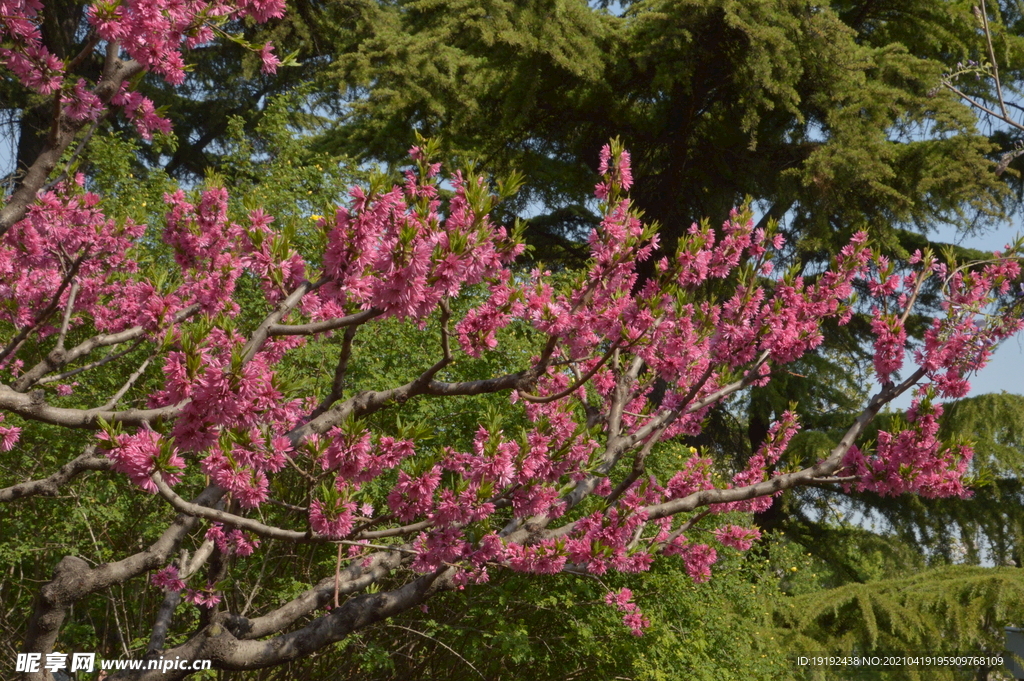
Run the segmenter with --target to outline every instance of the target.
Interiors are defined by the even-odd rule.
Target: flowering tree
[[[413,148],[403,186],[356,188],[332,217],[320,220],[318,248],[302,254],[289,233],[258,207],[237,223],[229,219],[226,189],[168,193],[164,225],[112,221],[81,177],[57,172],[62,158],[104,117],[124,114],[145,138],[169,125],[132,84],[146,70],[179,84],[185,76],[184,50],[211,40],[234,20],[277,17],[284,7],[272,1],[239,3],[99,3],[88,11],[90,38],[82,54],[62,61],[49,52],[39,28],[43,9],[37,2],[7,2],[0,16],[3,62],[13,77],[53,101],[53,128],[46,147],[0,210],[0,320],[10,332],[0,351],[2,365],[0,450],[13,452],[28,421],[95,432],[85,451],[48,475],[0,489],[0,502],[54,494],[87,471],[103,471],[162,499],[177,514],[149,547],[95,567],[75,556],[65,556],[38,594],[22,650],[43,655],[55,651],[74,604],[112,586],[145,577],[167,595],[152,617],[149,655],[211,661],[219,669],[255,669],[306,656],[369,625],[425,603],[436,592],[484,582],[495,568],[538,574],[644,572],[658,555],[677,556],[692,580],[708,580],[720,545],[746,551],[759,536],[755,528],[713,522],[717,514],[765,510],[773,496],[798,485],[838,486],[883,494],[964,495],[971,448],[937,441],[938,400],[967,394],[967,376],[984,365],[993,347],[1023,325],[1016,310],[999,305],[1021,274],[1013,252],[970,267],[954,267],[922,252],[897,267],[858,235],[813,279],[773,270],[773,257],[784,242],[772,229],[755,229],[749,212],[735,210],[719,229],[694,224],[671,256],[660,254],[656,227],[644,224],[629,201],[630,155],[616,142],[603,150],[596,194],[604,220],[589,236],[590,265],[572,279],[516,267],[521,234],[490,221],[495,202],[513,189],[463,172],[443,174],[429,143]],[[824,321],[848,322],[857,285],[870,299],[878,390],[826,457],[806,469],[779,462],[799,424],[795,413],[784,413],[750,460],[732,470],[695,451],[666,479],[648,473],[646,461],[663,442],[700,433],[709,410],[820,346]],[[225,605],[221,586],[232,566],[269,542],[336,545],[336,566],[311,588],[255,615]],[[407,382],[351,393],[345,384],[357,337],[390,318],[436,329],[436,359]],[[368,426],[368,417],[415,400],[476,396],[502,392],[522,410],[526,427],[511,433],[498,418],[477,427],[470,448],[446,444],[444,424],[409,424],[387,434]],[[330,333],[342,336],[327,394],[289,395],[281,373],[292,352]],[[515,328],[536,344],[530,361],[483,379],[462,380],[458,364],[499,350],[503,334]],[[913,353],[917,368],[905,369],[906,327],[928,277],[940,279],[944,306]],[[102,402],[78,398],[75,384],[102,367],[114,367],[141,346],[149,351],[142,364],[125,367],[123,385]],[[861,437],[880,409],[908,390],[915,393],[902,430],[879,433],[873,446]],[[627,589],[606,596],[636,635],[647,623]],[[181,598],[200,611],[197,630],[168,642]],[[139,407],[119,407],[152,366],[161,378]],[[302,483],[302,506],[275,499],[273,484],[283,478]],[[122,671],[123,678],[181,678],[189,671]],[[76,67],[100,58],[103,66],[97,79],[76,76]],[[269,46],[255,47],[268,71],[279,65]],[[246,282],[258,282],[259,301],[239,294]],[[650,259],[654,273],[640,282],[636,265]],[[266,521],[274,505],[290,512],[281,522]]]

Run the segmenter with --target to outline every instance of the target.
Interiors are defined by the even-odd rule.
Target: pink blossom
[[[716,529],[713,533],[716,539],[723,545],[743,551],[748,550],[752,545],[756,541],[760,538],[761,534],[757,528],[750,528],[733,525],[729,525]]]
[[[213,585],[208,585],[206,588],[198,590],[188,589],[183,599],[202,608],[212,608],[219,604],[222,596],[218,593]]]
[[[282,63],[277,56],[273,54],[273,46],[269,41],[259,50],[259,55],[261,62],[261,69],[264,74],[273,74],[277,72],[277,67]]]
[[[638,606],[632,602],[633,596],[632,592],[627,588],[623,588],[616,592],[609,592],[605,597],[605,603],[612,605],[625,614],[623,618],[623,622],[630,630],[633,635],[640,636],[644,635],[644,630],[650,627],[650,622],[641,612]]]
[[[169,565],[151,576],[151,583],[160,588],[170,591],[181,591],[185,589],[185,584],[184,580],[180,579],[177,566],[173,565]]]
[[[317,534],[330,538],[339,539],[346,537],[352,530],[354,523],[355,502],[349,501],[339,501],[333,506],[329,506],[324,502],[318,499],[314,499],[309,508],[309,515],[310,525]]]

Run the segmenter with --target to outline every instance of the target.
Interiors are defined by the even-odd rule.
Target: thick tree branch
[[[89,446],[83,453],[63,466],[47,478],[20,483],[0,490],[0,502],[8,502],[35,495],[48,496],[56,496],[61,486],[84,472],[91,471],[109,470],[113,464],[107,459],[96,455],[94,446]]]
[[[332,600],[335,588],[335,574],[322,580],[316,585],[280,607],[264,615],[250,619],[227,613],[220,615],[216,621],[222,623],[239,639],[257,639],[282,631],[300,619],[329,604]],[[338,586],[339,594],[346,595],[360,591],[382,579],[401,566],[408,559],[401,551],[377,552],[366,559],[355,560],[339,573]]]
[[[56,167],[64,152],[87,121],[73,121],[69,116],[58,116],[56,122],[54,134],[50,136],[39,155],[26,172],[19,187],[0,210],[0,236],[7,233],[13,225],[23,218],[39,192],[44,186],[50,174]],[[135,61],[123,61],[117,57],[116,44],[113,54],[109,49],[102,76],[93,92],[106,104],[119,90],[121,83],[131,78],[143,70],[143,66]],[[53,97],[59,107],[59,94]]]
[[[112,423],[116,422],[128,425],[137,426],[176,416],[184,407],[180,404],[151,409],[131,409],[119,411],[96,409],[83,410],[79,409],[55,407],[46,403],[42,391],[38,390],[28,394],[17,392],[6,385],[0,384],[0,409],[12,412],[26,419],[73,428],[98,428],[100,418]]]
[[[449,588],[454,569],[449,568],[424,576],[391,591],[354,597],[340,607],[297,630],[265,640],[238,639],[224,625],[213,623],[183,645],[167,651],[165,657],[180,657],[184,659],[211,659],[217,668],[232,670],[257,669],[276,665],[311,654],[334,642],[341,640],[353,632],[421,604],[439,590]],[[188,673],[172,671],[165,673],[149,671],[135,674],[115,675],[110,680],[128,678],[140,681],[180,679]]]
[[[297,444],[312,434],[323,434],[333,427],[342,423],[349,417],[362,417],[376,412],[392,403],[401,403],[419,395],[446,396],[468,396],[493,393],[521,388],[535,376],[535,369],[490,379],[450,383],[432,380],[432,376],[447,364],[444,358],[423,373],[420,377],[402,386],[382,391],[362,391],[291,431],[288,436],[293,444]]]
[[[74,556],[65,556],[57,566],[52,579],[39,592],[29,624],[23,652],[47,654],[51,652],[68,609],[84,596],[123,582],[137,575],[165,564],[177,549],[182,539],[190,532],[197,522],[196,518],[184,514],[177,516],[156,542],[147,549],[119,561],[92,568],[82,559]],[[213,505],[224,492],[211,485],[198,496],[195,503],[199,505]],[[29,681],[47,681],[48,672],[42,671],[36,674],[28,674]]]

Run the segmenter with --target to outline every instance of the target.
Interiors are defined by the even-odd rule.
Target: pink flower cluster
[[[650,627],[650,622],[642,613],[637,605],[632,601],[633,597],[633,592],[629,589],[625,587],[616,592],[610,592],[606,594],[605,601],[608,605],[614,606],[620,611],[626,613],[623,618],[623,622],[630,630],[633,635],[640,636],[644,635],[644,630]]]
[[[689,542],[684,535],[679,535],[662,551],[667,555],[679,555],[682,559],[686,570],[691,579],[698,583],[707,582],[711,576],[711,566],[716,562],[718,557],[717,552],[714,548],[705,544],[694,544]]]
[[[844,474],[852,474],[861,478],[851,487],[858,491],[869,490],[885,496],[893,496],[909,492],[932,498],[939,497],[969,497],[970,493],[963,483],[963,478],[973,457],[973,449],[964,445],[947,447],[937,439],[939,427],[938,420],[944,410],[941,405],[931,403],[930,399],[915,399],[906,416],[909,427],[896,433],[882,431],[878,433],[876,451],[872,454],[866,454],[857,447],[852,447],[844,459]]]
[[[205,538],[214,542],[217,549],[223,554],[233,553],[240,557],[250,556],[260,544],[260,539],[238,529],[224,530],[223,523],[213,522],[207,532]]]
[[[346,537],[351,531],[353,527],[356,508],[355,502],[340,500],[333,504],[329,504],[318,499],[314,499],[311,504],[309,511],[310,526],[317,534],[331,538],[340,539]]]
[[[284,0],[246,0],[237,3],[220,1],[192,0],[172,2],[168,0],[123,0],[116,3],[98,2],[89,7],[88,21],[103,41],[119,44],[129,57],[141,63],[146,69],[164,77],[169,84],[180,85],[185,79],[185,63],[182,51],[210,42],[214,39],[213,21],[251,17],[260,23],[283,16],[285,5]]]
[[[42,4],[39,0],[1,0],[0,5],[0,41],[5,43],[10,41],[11,47],[0,47],[0,64],[11,70],[24,85],[42,94],[51,94],[60,87],[63,73],[63,63],[44,46],[40,28]]]
[[[150,493],[157,493],[157,488],[150,476],[157,470],[169,485],[177,484],[185,468],[185,461],[179,455],[177,449],[162,442],[160,434],[151,430],[141,430],[134,434],[122,434],[112,435],[102,431],[96,437],[109,443],[104,452],[107,458],[113,462],[113,469],[128,476],[133,483]]]
[[[141,236],[146,227],[127,222],[121,225],[105,217],[98,207],[100,196],[81,190],[82,177],[76,177],[76,183],[63,183],[40,195],[24,219],[15,224],[0,240],[0,298],[9,303],[0,308],[0,319],[21,327],[36,327],[39,315],[60,291],[62,302],[66,303],[70,293],[69,281],[72,275],[77,286],[71,323],[75,326],[89,319],[102,331],[118,331],[136,323],[138,309],[128,301],[138,301],[140,291],[152,289],[148,284],[123,277],[137,273],[138,267],[130,255],[134,240]],[[34,330],[38,337],[45,338],[57,330],[50,323],[43,323]]]
[[[122,84],[120,91],[111,99],[111,103],[116,106],[121,106],[125,114],[134,125],[140,136],[147,141],[152,140],[154,131],[169,134],[172,129],[170,121],[159,114],[156,110],[154,103],[148,98],[137,92],[128,90],[127,84]]]
[[[180,579],[178,567],[174,565],[169,565],[150,576],[153,585],[168,591],[183,591],[186,587],[184,580]]]
[[[6,452],[12,450],[20,438],[21,428],[16,426],[0,426],[0,451]],[[0,421],[4,421],[4,415],[0,413]]]
[[[753,543],[759,539],[761,535],[760,531],[756,528],[733,525],[729,525],[716,529],[713,533],[716,539],[723,545],[742,551],[749,550]]]
[[[957,398],[965,396],[969,390],[968,376],[984,367],[998,343],[1024,329],[1024,319],[1019,315],[991,314],[991,309],[1000,296],[1005,296],[1021,275],[1020,264],[1014,258],[1001,258],[975,271],[960,270],[947,274],[945,266],[937,264],[932,267],[946,281],[946,294],[942,306],[944,316],[934,320],[925,334],[924,347],[914,352],[915,360],[927,373],[940,397]]]
[[[221,600],[221,596],[215,585],[209,584],[201,589],[188,589],[184,597],[184,600],[200,607],[207,608],[212,608],[219,604]]]
[[[473,199],[485,191],[481,180],[466,181],[458,172],[451,179],[455,195],[449,200],[447,214],[442,216],[436,176],[417,177],[410,173],[405,188],[396,187],[380,196],[369,196],[359,187],[351,191],[351,207],[343,207],[336,212],[324,256],[325,285],[304,302],[304,309],[315,318],[342,316],[344,308],[378,309],[386,316],[423,320],[432,313],[443,299],[457,296],[462,288],[495,276],[523,250],[523,246],[510,239],[505,228],[492,225],[488,216],[477,211]]]

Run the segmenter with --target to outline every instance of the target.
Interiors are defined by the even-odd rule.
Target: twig
[[[616,341],[612,346],[596,364],[567,388],[553,395],[539,396],[532,395],[520,391],[519,396],[526,401],[537,403],[549,403],[567,396],[571,394],[581,387],[603,367],[611,357],[614,352],[619,348],[620,342]]]
[[[101,123],[109,115],[109,111],[97,118],[83,137],[74,151],[66,163],[64,168],[58,176],[44,185],[40,191],[47,191],[61,182],[67,179],[69,171],[74,163],[82,153]]]
[[[359,325],[379,315],[383,312],[374,308],[345,317],[305,324],[295,325],[275,323],[269,327],[268,332],[270,336],[287,335],[311,335],[349,326]]]
[[[1010,118],[1004,101],[997,63],[993,46],[991,32],[988,21],[985,0],[980,0],[980,12],[983,29],[986,39],[993,77],[995,81],[996,90],[1004,120]]]
[[[140,338],[128,348],[116,353],[110,353],[101,359],[70,371],[64,372],[58,375],[45,377],[36,381],[36,385],[42,385],[66,379],[92,369],[97,368],[122,357],[137,349],[144,342],[145,338]]]
[[[66,337],[69,327],[75,301],[79,289],[79,285],[76,280],[71,286],[69,293],[64,315],[58,337],[56,347],[58,351],[63,351]]]
[[[122,386],[104,405],[99,408],[102,411],[113,410],[116,404],[132,386],[135,382],[142,374],[148,366],[152,357],[145,360],[139,367],[127,380]]]
[[[339,606],[340,577],[342,553],[342,545],[340,542],[337,547],[336,563],[334,577],[334,586],[333,601],[335,610]]]
[[[386,626],[405,630],[426,638],[435,642],[449,651],[464,662],[482,678],[486,681],[486,677],[469,661],[456,651],[441,641],[429,635],[411,628],[391,623],[387,623]]]

